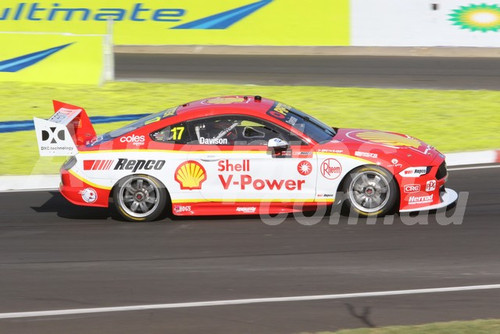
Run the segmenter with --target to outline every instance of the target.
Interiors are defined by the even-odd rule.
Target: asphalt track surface
[[[119,80],[175,82],[218,83],[253,84],[260,85],[313,85],[317,86],[401,88],[445,89],[477,89],[500,90],[500,58],[467,58],[417,57],[345,56],[291,56],[197,55],[153,54],[115,54],[116,78]]]
[[[56,192],[20,192],[0,193],[2,212],[0,219],[0,313],[105,307],[270,297],[279,297],[477,285],[500,283],[500,242],[500,205],[499,168],[450,171],[449,187],[461,192],[469,192],[464,221],[459,225],[439,225],[433,213],[425,225],[403,223],[400,216],[394,216],[394,224],[384,225],[382,219],[371,225],[362,219],[350,225],[346,216],[336,222],[327,217],[312,226],[301,225],[294,216],[275,226],[266,225],[258,218],[218,218],[178,219],[142,224],[120,222],[110,218],[108,210],[76,207],[67,202]],[[303,301],[103,313],[8,319],[0,319],[0,333],[121,333],[292,333],[402,324],[498,317],[500,289],[314,301]]]

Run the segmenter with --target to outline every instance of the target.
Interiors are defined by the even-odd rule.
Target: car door
[[[188,128],[193,138],[185,170],[189,177],[202,181],[198,190],[202,201],[231,203],[235,205],[239,203],[281,202],[312,201],[315,196],[315,186],[317,171],[317,163],[312,148],[299,138],[274,124],[251,116],[231,115],[221,115],[188,122]],[[287,145],[268,147],[269,141]]]

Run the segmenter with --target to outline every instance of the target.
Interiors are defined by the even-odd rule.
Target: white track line
[[[386,296],[403,295],[422,294],[452,292],[500,289],[500,284],[492,284],[488,285],[481,285],[434,288],[384,291],[322,295],[314,295],[266,298],[240,299],[177,303],[125,306],[77,309],[54,310],[44,311],[0,313],[0,319],[39,317],[69,315],[99,313],[133,311],[171,309],[201,307],[216,306],[241,305],[263,303],[327,300]]]
[[[449,168],[446,170],[451,171],[470,170],[479,169],[499,168],[500,168],[500,165],[490,165],[488,166],[479,166],[465,167]]]

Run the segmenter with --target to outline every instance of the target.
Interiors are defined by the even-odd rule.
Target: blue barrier
[[[23,131],[27,131],[34,130],[34,125],[32,120],[26,120],[22,121],[10,121],[0,122],[0,133],[5,133]],[[98,124],[118,122],[127,121],[133,121],[145,116],[149,114],[128,114],[130,115],[108,116],[95,116],[89,118],[93,124]]]

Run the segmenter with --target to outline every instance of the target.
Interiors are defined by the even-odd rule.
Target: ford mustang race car
[[[434,148],[415,138],[402,134],[372,130],[333,128],[288,105],[258,96],[225,96],[205,99],[188,103],[146,116],[122,128],[97,136],[84,109],[70,104],[54,101],[55,114],[48,120],[34,119],[40,154],[44,156],[72,156],[62,165],[60,191],[65,198],[76,205],[100,207],[114,206],[121,217],[131,221],[150,221],[168,213],[181,216],[192,215],[228,215],[273,214],[315,210],[319,207],[340,203],[360,216],[377,216],[397,211],[406,212],[443,208],[455,202],[458,196],[455,191],[445,188],[447,177],[445,157]]]

